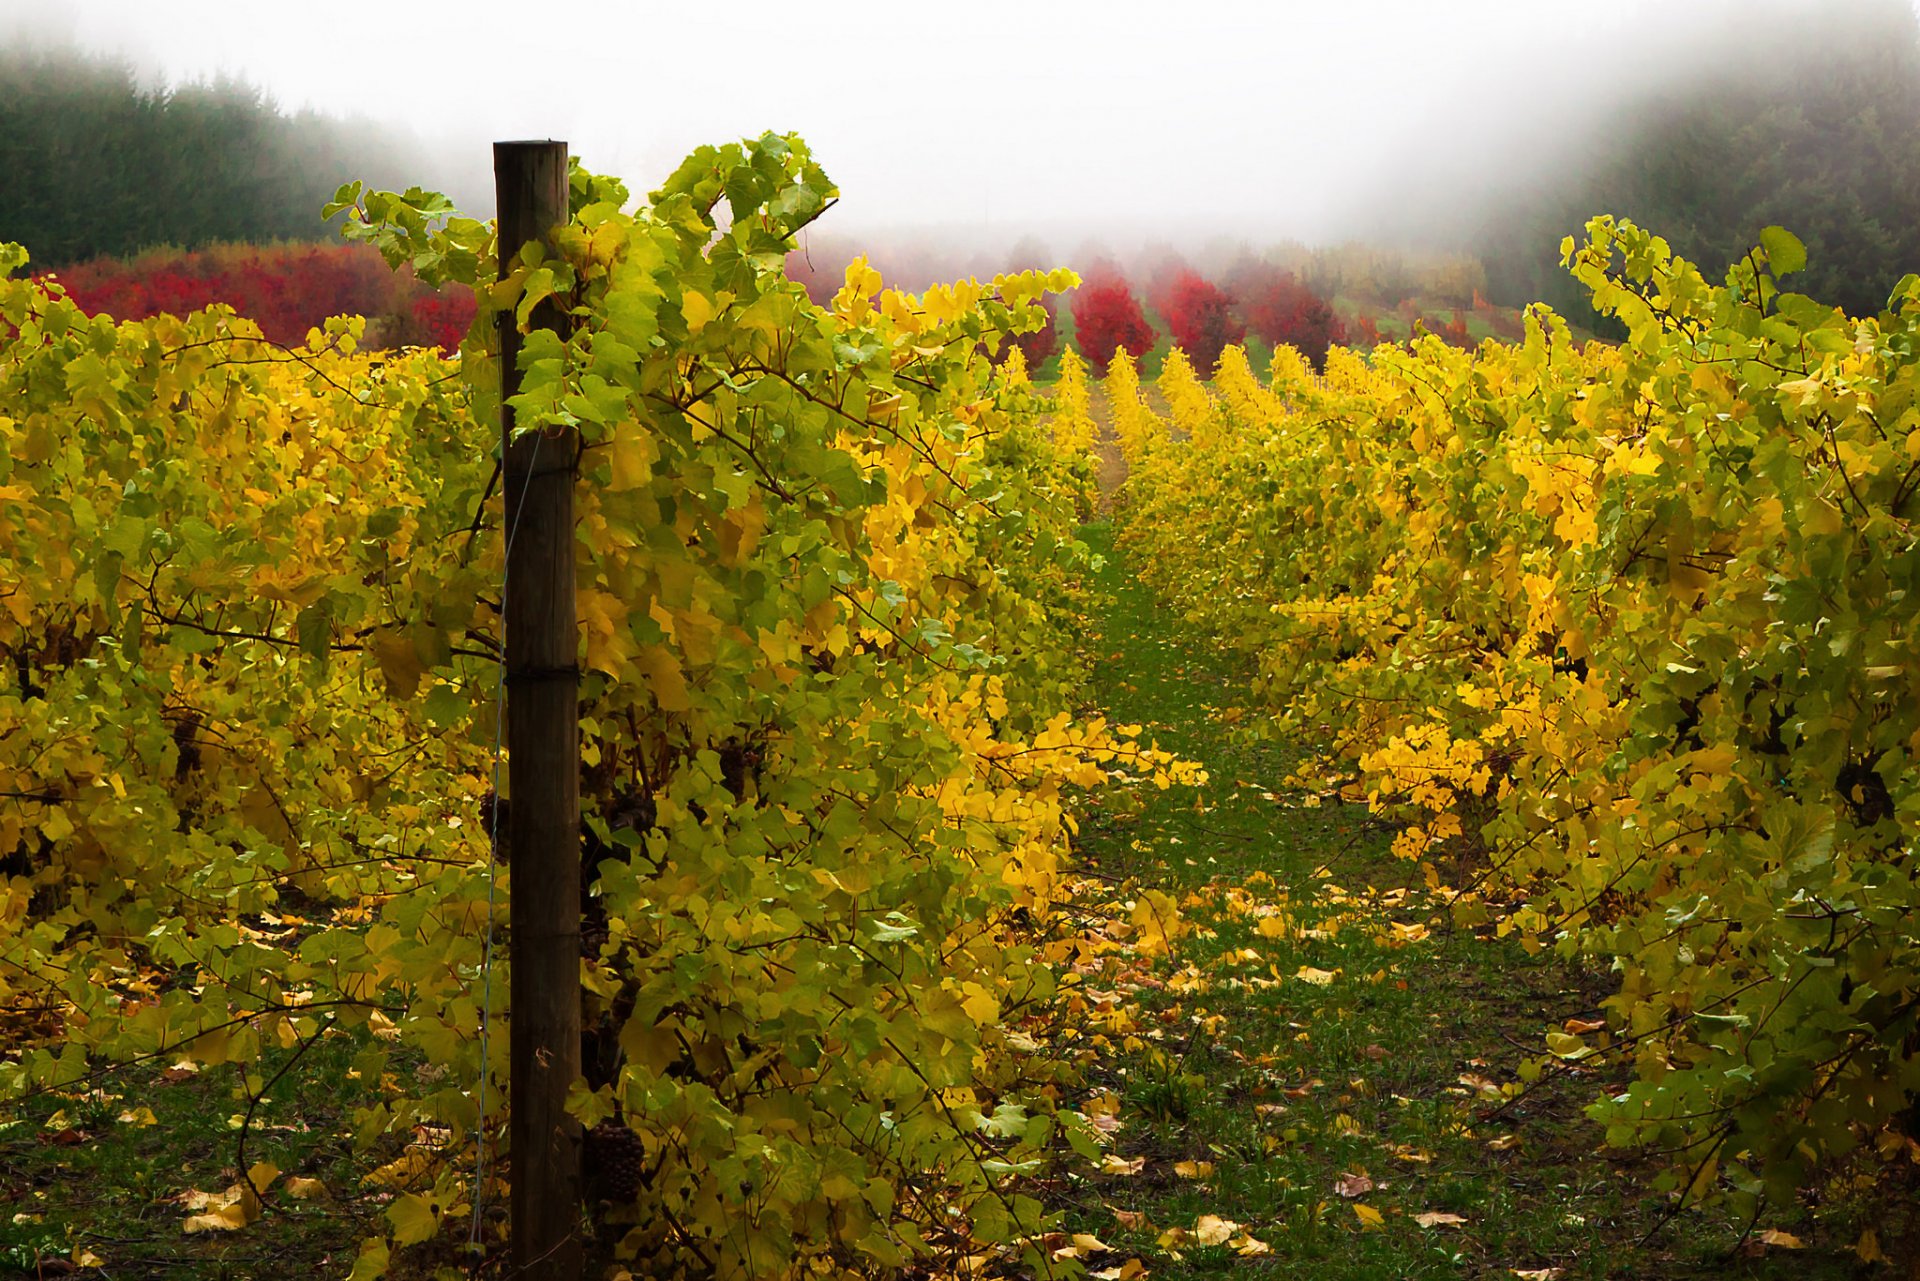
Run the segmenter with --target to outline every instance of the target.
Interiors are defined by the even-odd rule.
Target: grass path
[[[1090,1267],[1111,1274],[1136,1257],[1159,1279],[1253,1269],[1319,1279],[1523,1275],[1543,1278],[1852,1276],[1851,1259],[1836,1251],[1737,1249],[1743,1224],[1690,1213],[1642,1246],[1666,1203],[1644,1190],[1645,1168],[1594,1152],[1601,1135],[1579,1110],[1602,1082],[1572,1077],[1513,1099],[1516,1065],[1539,1050],[1543,1031],[1595,1013],[1607,983],[1459,929],[1429,895],[1419,868],[1389,855],[1390,834],[1361,808],[1286,786],[1296,757],[1244,729],[1256,721],[1241,672],[1168,619],[1111,548],[1111,531],[1096,525],[1089,534],[1108,554],[1086,640],[1096,673],[1088,698],[1119,722],[1142,722],[1159,744],[1205,765],[1207,787],[1146,793],[1136,812],[1094,811],[1083,825],[1082,860],[1129,895],[1160,888],[1181,902],[1188,930],[1168,957],[1111,956],[1082,968],[1087,1006],[1105,1019],[1087,1054],[1094,1112],[1112,1112],[1108,1172],[1063,1188],[1071,1225],[1113,1249],[1092,1254]],[[1112,1015],[1117,999],[1135,1005],[1132,1021]]]

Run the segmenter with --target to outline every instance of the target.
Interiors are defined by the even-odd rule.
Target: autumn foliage
[[[1174,342],[1187,356],[1201,377],[1210,377],[1217,366],[1221,352],[1229,345],[1240,343],[1245,333],[1245,326],[1235,315],[1231,296],[1190,268],[1177,272],[1164,294],[1163,314],[1172,333]]]
[[[1051,298],[1041,300],[1041,306],[1045,313],[1045,323],[1033,331],[1012,335],[1010,343],[1021,350],[1028,370],[1038,370],[1059,349],[1059,335],[1056,307]]]
[[[1137,357],[1149,351],[1156,343],[1156,335],[1125,279],[1116,272],[1106,271],[1097,274],[1074,295],[1072,310],[1080,354],[1098,371],[1104,372],[1119,349]]]
[[[1273,346],[1291,346],[1308,358],[1316,368],[1324,368],[1328,348],[1346,341],[1347,331],[1329,303],[1293,273],[1260,263],[1236,272],[1231,284],[1238,312],[1246,330]]]
[[[373,249],[358,245],[285,244],[268,246],[225,245],[198,252],[155,251],[129,259],[102,259],[58,272],[56,277],[73,301],[89,314],[106,314],[120,320],[140,320],[163,314],[183,314],[221,303],[256,321],[268,340],[290,346],[303,342],[309,330],[338,315],[361,315],[373,322],[370,338],[376,345],[458,347],[475,313],[474,297],[465,289],[436,293],[408,275],[392,273]]]

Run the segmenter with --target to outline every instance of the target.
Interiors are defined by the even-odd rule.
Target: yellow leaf
[[[690,334],[698,334],[713,318],[719,310],[715,300],[697,292],[689,291],[682,295],[681,310]]]
[[[325,1198],[329,1193],[323,1181],[317,1178],[301,1176],[289,1176],[282,1187],[289,1197],[296,1200],[305,1200]]]
[[[1103,1159],[1099,1173],[1125,1177],[1137,1175],[1142,1171],[1145,1163],[1145,1157],[1127,1159],[1108,1153]]]
[[[1239,1223],[1212,1215],[1202,1215],[1196,1222],[1194,1230],[1194,1239],[1203,1246],[1219,1245],[1228,1241],[1241,1228]]]
[[[397,699],[411,699],[427,669],[421,660],[409,629],[398,627],[382,627],[375,632],[371,642],[371,647],[378,662],[388,693]]]
[[[1336,979],[1339,971],[1330,971],[1309,966],[1301,966],[1296,973],[1296,978],[1312,985],[1323,987],[1330,986]]]
[[[394,1240],[401,1245],[416,1244],[431,1239],[439,1229],[442,1208],[428,1196],[408,1193],[400,1196],[387,1207],[386,1216],[394,1229]]]
[[[1456,1226],[1468,1222],[1462,1215],[1444,1212],[1424,1212],[1413,1217],[1416,1223],[1423,1228],[1430,1228],[1444,1226]]]
[[[106,1260],[85,1247],[77,1247],[72,1256],[72,1261],[76,1268],[93,1268],[97,1269],[106,1267]]]
[[[248,1180],[254,1193],[264,1193],[281,1174],[280,1168],[268,1161],[260,1161],[248,1169]]]
[[[1136,950],[1145,955],[1157,955],[1169,951],[1172,940],[1179,937],[1183,929],[1178,906],[1172,897],[1159,890],[1146,890],[1139,897],[1132,911],[1131,920],[1138,932],[1139,940]]]
[[[1794,1234],[1776,1229],[1770,1229],[1758,1233],[1758,1240],[1764,1244],[1785,1249],[1805,1249],[1805,1242]]]
[[[611,492],[629,491],[651,483],[653,465],[658,459],[658,449],[651,435],[636,423],[619,424],[608,444],[611,478],[606,488]]]
[[[117,1118],[120,1123],[140,1127],[146,1127],[158,1124],[157,1118],[151,1109],[145,1105],[121,1111]]]
[[[1546,1035],[1546,1043],[1550,1052],[1559,1058],[1572,1059],[1584,1057],[1592,1053],[1592,1049],[1581,1041],[1578,1036],[1563,1032],[1551,1032]]]
[[[1870,1227],[1863,1231],[1853,1248],[1858,1258],[1864,1263],[1872,1263],[1889,1261],[1880,1246],[1876,1230]]]
[[[236,1231],[250,1224],[258,1214],[250,1214],[245,1198],[236,1198],[233,1202],[205,1213],[189,1216],[183,1223],[183,1232],[193,1234],[215,1231]]]
[[[691,707],[685,677],[678,659],[670,649],[662,645],[641,646],[634,663],[647,677],[656,702],[662,711],[673,712],[687,711]]]
[[[1370,1206],[1355,1203],[1351,1206],[1363,1230],[1379,1230],[1383,1228],[1384,1222],[1383,1216],[1380,1211]]]
[[[418,1148],[411,1148],[398,1159],[374,1170],[363,1178],[362,1183],[370,1186],[391,1188],[397,1190],[409,1188],[432,1168],[432,1159],[426,1152]]]
[[[1174,1163],[1174,1172],[1180,1177],[1190,1179],[1202,1179],[1211,1177],[1216,1169],[1213,1162],[1188,1160]]]
[[[380,1237],[370,1237],[363,1240],[348,1281],[375,1281],[385,1275],[390,1261],[390,1249],[386,1240]]]

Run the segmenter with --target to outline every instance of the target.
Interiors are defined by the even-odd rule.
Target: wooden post
[[[579,1125],[564,1111],[568,1090],[581,1072],[580,902],[578,680],[573,497],[579,442],[573,429],[514,438],[515,411],[504,402],[518,392],[521,338],[509,311],[500,327],[504,485],[508,548],[504,608],[510,871],[510,1107],[512,1275],[532,1281],[576,1281],[580,1275],[582,1194]],[[522,244],[545,240],[568,219],[568,148],[564,142],[496,142],[494,149],[501,276],[508,275]],[[549,299],[532,311],[532,326],[565,332],[568,317]]]

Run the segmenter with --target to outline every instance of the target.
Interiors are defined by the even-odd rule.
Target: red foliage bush
[[[290,347],[304,342],[308,331],[334,315],[359,315],[369,318],[368,345],[433,345],[455,350],[475,314],[475,298],[465,290],[433,293],[409,275],[393,273],[369,245],[293,245],[266,246],[226,245],[192,253],[157,251],[126,260],[102,259],[58,272],[56,278],[83,311],[126,319],[190,312],[219,302],[256,322],[267,339]]]
[[[1158,338],[1125,280],[1117,274],[1102,273],[1093,277],[1075,293],[1072,304],[1078,350],[1096,372],[1104,373],[1117,350],[1123,348],[1136,359],[1151,350]]]
[[[1318,369],[1324,369],[1328,347],[1347,341],[1346,329],[1328,302],[1292,273],[1260,263],[1237,273],[1232,283],[1238,313],[1246,329],[1274,346],[1289,345],[1300,351]]]
[[[1229,295],[1194,271],[1184,270],[1172,281],[1166,291],[1163,311],[1175,343],[1185,353],[1200,377],[1210,377],[1216,369],[1221,352],[1228,346],[1243,340],[1247,328],[1233,316],[1232,300]]]
[[[1056,307],[1051,298],[1042,298],[1041,305],[1047,314],[1044,327],[1031,332],[1013,335],[1012,343],[1021,349],[1028,370],[1037,371],[1041,365],[1057,351],[1059,344]]]

